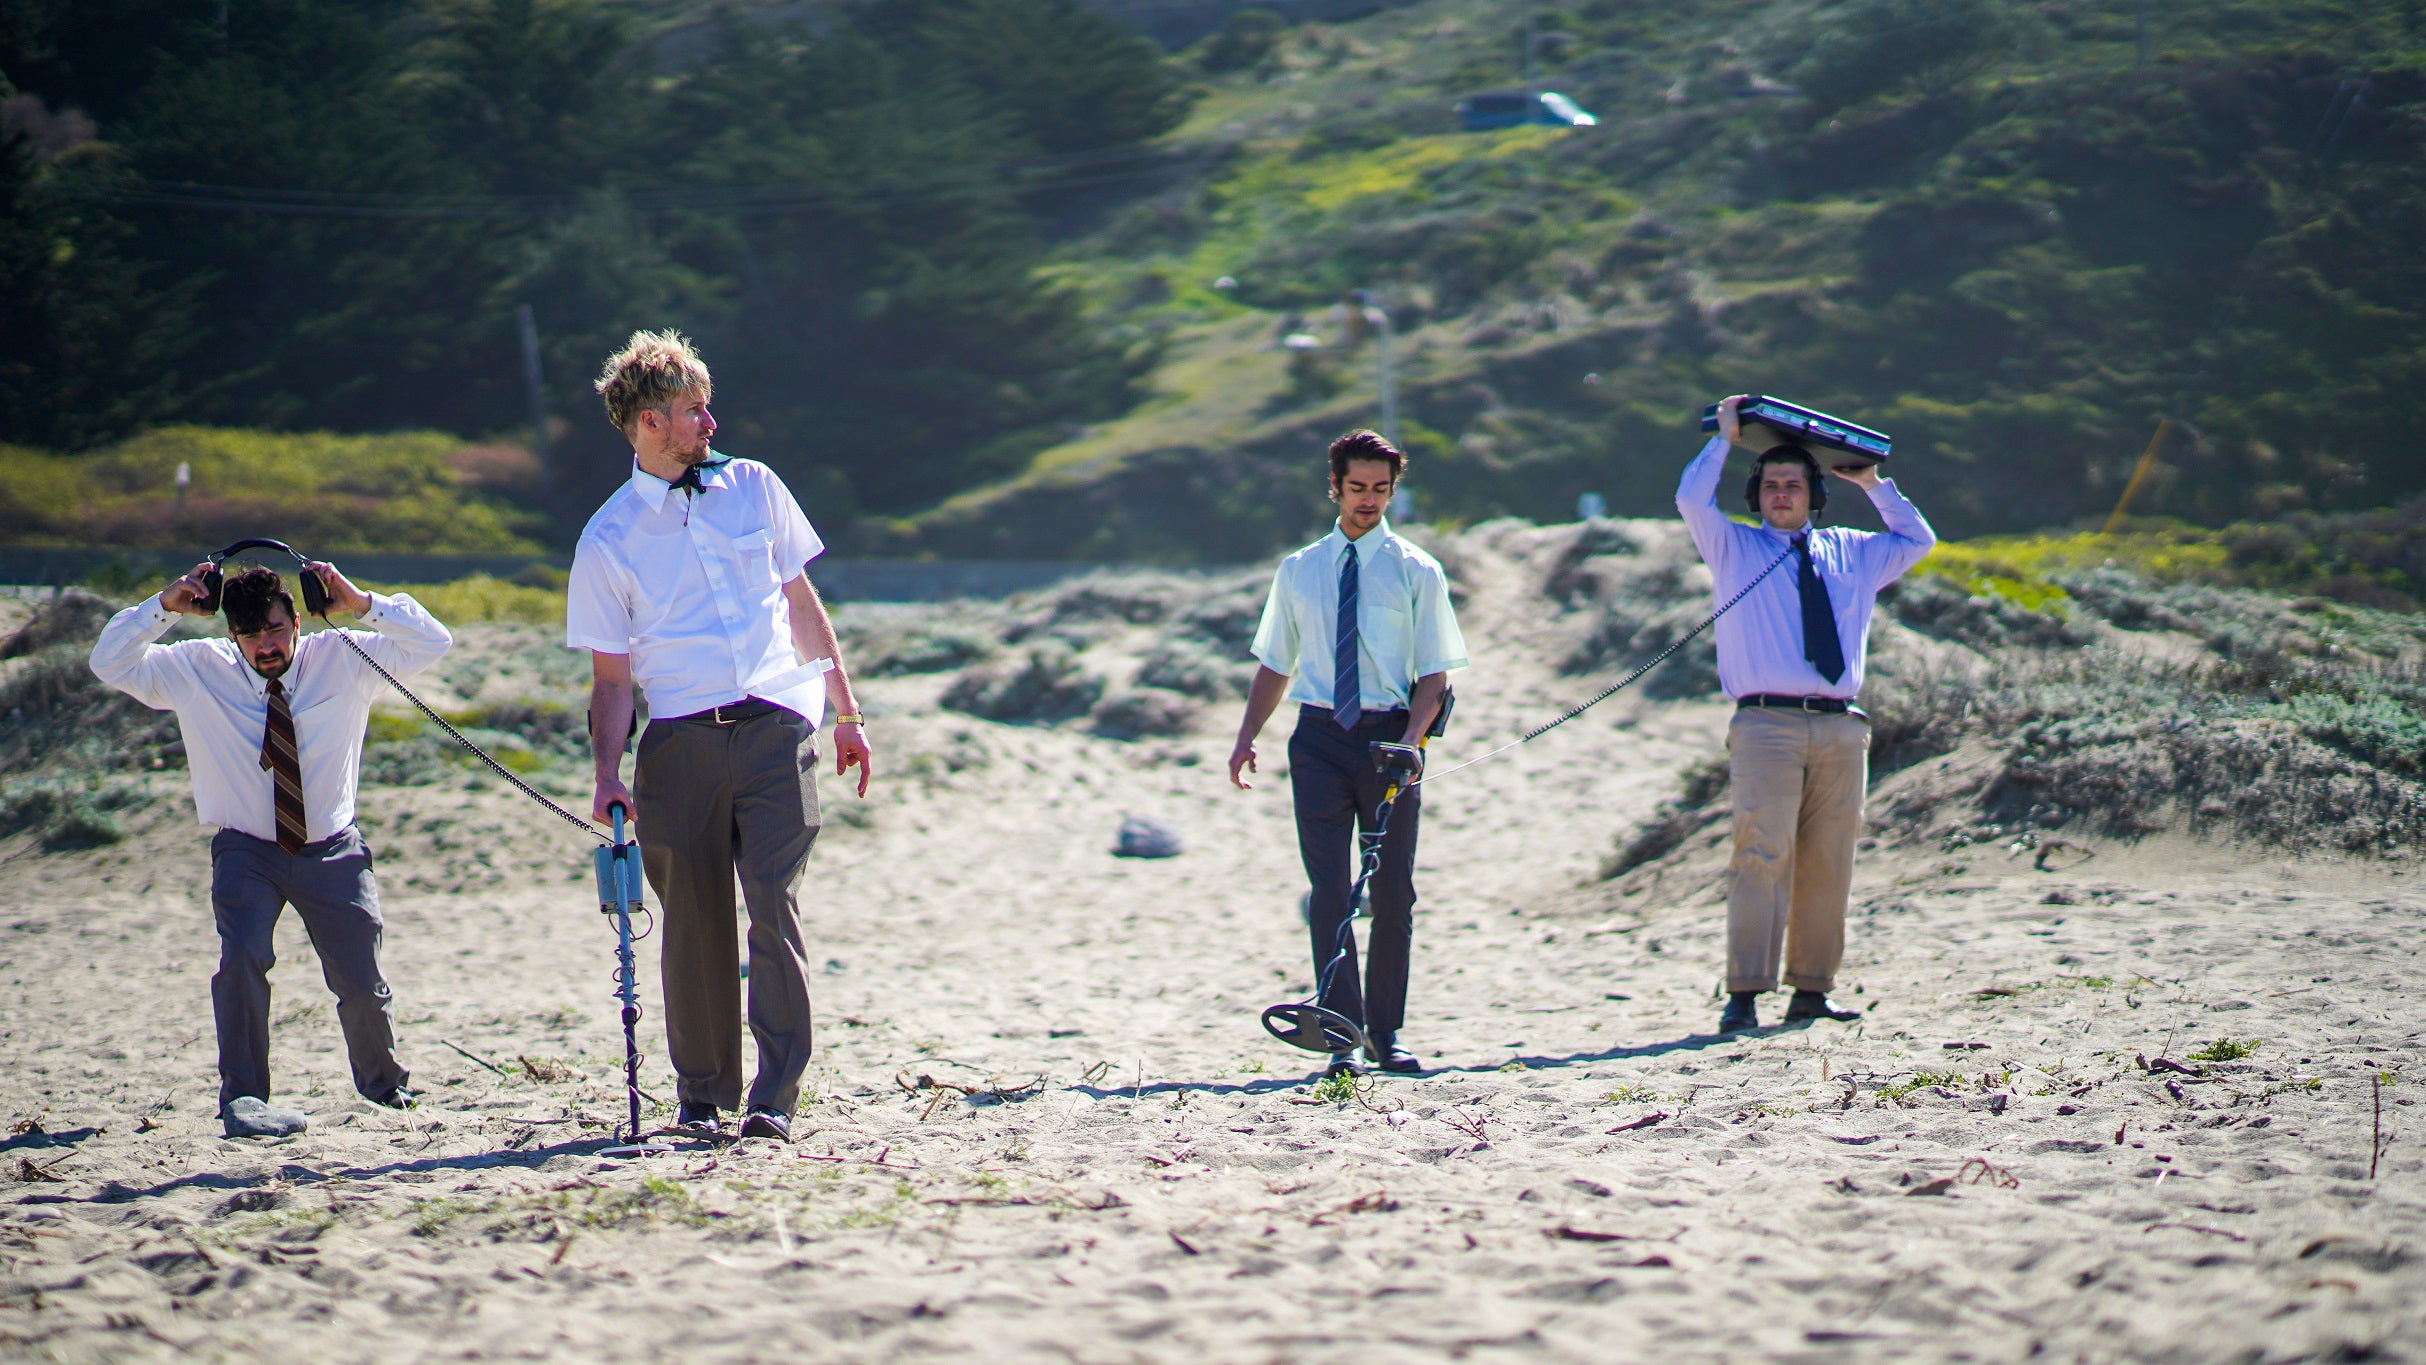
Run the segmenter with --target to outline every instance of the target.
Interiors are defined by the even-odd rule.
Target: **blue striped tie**
[[[1346,547],[1338,584],[1338,604],[1334,666],[1334,720],[1344,729],[1354,730],[1361,717],[1361,685],[1359,669],[1359,570],[1355,542],[1349,541]]]

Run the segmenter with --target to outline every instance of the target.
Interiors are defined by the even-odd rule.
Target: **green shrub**
[[[73,459],[16,448],[0,449],[0,502],[20,541],[185,550],[267,532],[320,556],[379,550],[424,553],[536,553],[541,547],[528,537],[540,518],[480,494],[454,466],[467,443],[433,431],[370,436],[174,426],[152,431]],[[192,486],[180,497],[174,478],[180,463],[191,469]]]

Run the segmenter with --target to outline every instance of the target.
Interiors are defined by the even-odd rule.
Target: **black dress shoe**
[[[1785,1022],[1792,1023],[1806,1020],[1827,1019],[1848,1022],[1860,1019],[1863,1013],[1859,1010],[1842,1007],[1829,999],[1823,991],[1798,990],[1794,992],[1784,1017]]]
[[[1423,1067],[1419,1059],[1392,1036],[1385,1035],[1374,1038],[1375,1063],[1380,1070],[1391,1073],[1413,1075],[1422,1074]]]
[[[679,1105],[676,1127],[711,1134],[721,1133],[721,1126],[718,1107],[711,1103],[686,1101]]]
[[[1345,1052],[1333,1053],[1325,1074],[1326,1078],[1344,1076],[1360,1076],[1368,1074],[1370,1069],[1358,1050],[1352,1049]]]
[[[400,1110],[411,1110],[418,1107],[419,1100],[417,1095],[404,1086],[400,1085],[381,1095],[373,1098],[372,1102],[388,1108]]]
[[[739,1135],[744,1138],[769,1138],[782,1142],[789,1142],[789,1117],[781,1113],[770,1109],[754,1109],[746,1116],[739,1129]]]
[[[1717,1033],[1730,1034],[1751,1031],[1759,1028],[1756,1005],[1759,992],[1734,992],[1719,1021]]]

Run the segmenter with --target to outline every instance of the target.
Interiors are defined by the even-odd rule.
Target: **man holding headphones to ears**
[[[336,1001],[355,1086],[366,1099],[393,1108],[414,1108],[408,1073],[395,1057],[392,998],[378,961],[383,925],[371,855],[354,819],[359,764],[370,704],[386,683],[332,632],[301,634],[294,599],[276,571],[259,566],[218,581],[217,561],[206,561],[153,597],[114,616],[93,648],[90,665],[101,680],[152,708],[177,712],[201,824],[220,827],[212,842],[212,903],[222,950],[211,993],[218,1040],[222,1123],[228,1137],[277,1137],[305,1130],[306,1114],[269,1106],[269,1009],[274,927],[287,903],[297,908]],[[364,593],[325,562],[308,564],[332,611],[352,612],[366,629],[350,632],[361,649],[395,674],[426,669],[452,646],[451,634],[411,597]],[[205,616],[224,609],[230,638],[155,643],[178,614]]]
[[[1718,1026],[1722,1035],[1758,1028],[1756,999],[1783,981],[1795,989],[1784,1021],[1859,1018],[1827,998],[1843,957],[1844,925],[1867,780],[1869,721],[1857,705],[1877,592],[1923,559],[1937,539],[1913,504],[1866,462],[1844,461],[1827,472],[1865,491],[1887,527],[1883,534],[1815,525],[1828,499],[1818,457],[1801,445],[1775,445],[1757,453],[1744,493],[1758,525],[1733,522],[1716,503],[1729,445],[1743,442],[1738,394],[1718,406],[1719,432],[1685,469],[1676,504],[1712,574],[1714,601],[1728,601],[1775,563],[1777,567],[1714,627],[1721,686],[1738,705],[1728,733],[1734,838],[1729,904],[1728,1003]]]

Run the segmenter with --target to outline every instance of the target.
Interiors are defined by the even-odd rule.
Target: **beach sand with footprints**
[[[865,804],[826,784],[829,817],[803,890],[821,1042],[796,1140],[600,1159],[623,1108],[611,952],[580,837],[396,719],[382,722],[361,807],[381,867],[402,1050],[427,1103],[397,1114],[351,1096],[331,1004],[295,918],[281,924],[274,1039],[278,1092],[315,1116],[309,1133],[279,1142],[223,1140],[215,1118],[206,851],[175,767],[108,778],[116,842],[83,848],[30,820],[0,850],[0,1265],[0,1355],[73,1361],[240,1357],[889,1360],[2406,1359],[2426,1356],[2426,1151],[2418,1136],[2426,894],[2401,843],[2275,836],[2229,792],[2133,805],[2128,824],[2053,814],[2088,778],[2068,769],[2017,819],[2013,750],[1975,722],[1877,780],[1840,994],[1864,1018],[1717,1038],[1726,800],[1706,780],[1728,713],[1708,688],[1706,648],[1553,734],[1427,789],[1409,1042],[1433,1069],[1339,1088],[1257,1027],[1258,1010],[1309,989],[1280,725],[1256,791],[1231,791],[1222,772],[1261,577],[1129,574],[1001,603],[847,609],[881,767]],[[1706,611],[1706,580],[1671,524],[1546,528],[1496,523],[1440,537],[1476,659],[1436,769],[1487,751],[1591,692]],[[1916,584],[1880,625],[1878,696],[1937,714],[2024,650],[2129,672],[2208,649],[2189,625],[2078,619],[2062,639]],[[580,792],[578,663],[538,627],[474,624],[428,682],[433,701],[478,720],[552,791]],[[668,1100],[652,941],[642,943],[644,1089]],[[1172,859],[1115,859],[1114,833],[1132,815],[1167,822],[1186,842]],[[2366,769],[2349,819],[2416,797],[2403,774]]]

